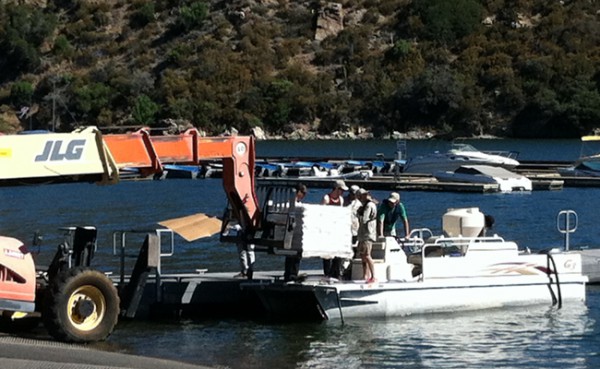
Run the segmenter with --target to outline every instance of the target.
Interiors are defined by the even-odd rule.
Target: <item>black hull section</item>
[[[271,284],[269,285],[256,285],[246,286],[243,288],[251,290],[258,296],[269,319],[283,321],[322,321],[328,319],[315,295],[315,288],[309,286],[283,285]]]

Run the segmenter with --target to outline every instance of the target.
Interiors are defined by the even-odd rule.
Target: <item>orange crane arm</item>
[[[233,136],[231,137],[198,137],[197,150],[198,160],[207,160],[218,159],[223,161],[223,185],[234,215],[239,221],[243,229],[247,231],[256,231],[260,226],[261,215],[257,197],[255,191],[255,179],[254,175],[255,165],[255,143],[253,137],[245,136]]]
[[[135,132],[123,134],[111,134],[103,135],[104,142],[113,156],[119,168],[138,168],[145,177],[156,173],[161,173],[163,169],[161,161],[156,151],[148,131],[143,128]]]

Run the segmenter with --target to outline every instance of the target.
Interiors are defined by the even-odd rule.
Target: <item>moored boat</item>
[[[409,158],[403,168],[403,172],[408,173],[421,173],[430,174],[439,171],[453,171],[463,165],[482,165],[497,166],[509,169],[512,169],[521,164],[515,159],[518,154],[514,152],[504,152],[500,151],[488,152],[484,152],[477,149],[470,145],[461,143],[454,143],[449,151],[441,153],[437,152],[430,154]]]
[[[584,136],[581,138],[582,146],[580,157],[570,166],[563,168],[557,168],[558,173],[562,176],[569,177],[600,177],[600,153],[598,151],[600,140],[600,136]],[[591,146],[595,142],[595,150],[591,153],[586,153],[587,150],[593,150],[587,146]]]
[[[502,192],[525,191],[531,191],[533,186],[530,179],[522,175],[515,173],[503,168],[484,165],[463,165],[453,171],[437,171],[432,174],[438,181],[443,182],[478,183],[493,183],[498,184],[498,191]]]

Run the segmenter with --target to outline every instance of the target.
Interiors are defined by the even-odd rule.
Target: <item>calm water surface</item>
[[[97,348],[185,361],[206,365],[236,368],[475,368],[490,367],[513,368],[597,368],[600,364],[598,353],[600,324],[600,289],[588,286],[588,301],[584,304],[567,304],[560,310],[549,307],[541,307],[356,322],[311,324],[274,324],[233,320],[190,322],[129,322],[120,325],[107,342],[97,344]],[[111,252],[111,232],[119,229],[154,228],[157,221],[198,212],[220,215],[225,204],[221,181],[214,179],[125,182],[109,187],[78,184],[0,188],[0,233],[29,241],[34,230],[44,233],[44,242],[37,260],[41,264],[48,262],[61,238],[58,226],[93,224],[100,230],[97,261],[103,269],[113,269],[116,264]],[[408,210],[412,227],[427,227],[440,231],[442,213],[450,207],[477,206],[496,218],[495,232],[533,250],[562,245],[563,239],[556,229],[556,213],[564,209],[574,209],[579,215],[579,228],[571,238],[572,244],[594,246],[599,245],[600,233],[596,225],[600,199],[600,189],[566,189],[554,192],[540,191],[527,194],[475,194],[403,192],[402,198]],[[175,256],[163,265],[167,271],[187,272],[206,267],[211,271],[237,271],[235,248],[211,238],[190,243],[178,239]],[[302,151],[296,143],[258,142],[259,155],[301,155],[305,152],[338,157],[354,153],[356,157],[368,156],[375,152],[394,152],[395,141],[345,142],[305,142]],[[579,143],[575,141],[504,141],[476,141],[475,145],[484,149],[517,149],[530,160],[562,160],[579,155]],[[280,257],[258,254],[257,269],[282,268],[283,261]],[[318,202],[324,191],[311,189],[307,201]],[[314,260],[302,264],[315,267],[320,263]],[[408,150],[416,151],[429,149],[418,146],[412,147]],[[386,192],[374,192],[375,197],[384,198]]]

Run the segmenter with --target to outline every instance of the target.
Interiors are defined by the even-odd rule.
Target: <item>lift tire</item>
[[[120,302],[117,291],[110,279],[99,271],[86,267],[76,267],[59,273],[50,283],[43,306],[42,315],[43,321],[49,333],[55,338],[62,341],[80,343],[104,340],[111,334],[118,320]]]

